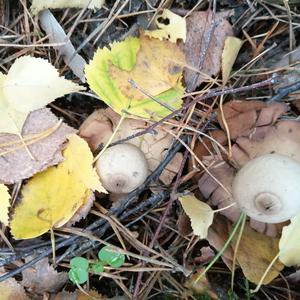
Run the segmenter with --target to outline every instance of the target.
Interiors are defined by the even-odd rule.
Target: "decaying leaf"
[[[72,8],[84,8],[86,7],[90,9],[100,9],[103,5],[105,1],[106,0],[33,0],[32,3],[31,10],[33,14],[37,14],[41,11],[45,9],[53,9]]]
[[[184,55],[177,45],[167,41],[154,40],[142,35],[139,39],[131,37],[121,42],[112,43],[110,51],[108,48],[99,49],[94,56],[93,60],[85,68],[86,77],[91,89],[108,105],[118,113],[121,114],[126,113],[145,118],[160,118],[168,114],[174,109],[180,108],[182,102],[183,88],[180,81],[185,60]],[[163,105],[149,98],[151,96],[160,101]]]
[[[67,273],[63,272],[58,272],[54,270],[53,266],[49,266],[48,258],[44,258],[36,263],[33,267],[25,269],[22,273],[23,280],[22,280],[21,284],[35,294],[41,294],[45,292],[49,292],[54,293],[60,290],[64,285],[68,279]],[[32,257],[28,257],[24,260],[27,262],[33,259]]]
[[[300,215],[297,215],[297,216],[291,219],[291,223],[283,228],[282,231],[282,235],[279,242],[279,248],[280,252],[279,254],[279,258],[282,263],[287,266],[299,266],[300,264],[300,259],[299,255],[300,247],[299,231],[300,227]]]
[[[1,119],[5,117],[5,121],[1,120],[0,132],[15,134],[21,134],[22,128],[29,113],[35,110],[42,108],[57,98],[69,93],[82,90],[83,88],[76,84],[59,76],[58,72],[47,60],[40,58],[36,58],[28,56],[24,56],[17,59],[11,67],[7,75],[0,74],[0,97]]]
[[[179,200],[186,214],[190,217],[192,229],[194,234],[199,236],[200,238],[205,239],[207,236],[208,229],[212,223],[214,214],[210,206],[203,202],[199,200],[193,195],[186,195],[181,197],[180,195]]]
[[[188,92],[191,92],[209,76],[216,75],[218,74],[221,68],[221,59],[225,41],[228,36],[233,36],[233,31],[231,25],[226,19],[230,14],[227,12],[222,12],[214,14],[211,10],[206,11],[199,11],[191,13],[187,20],[187,38],[184,46],[188,67],[185,71],[185,80]]]
[[[24,288],[13,278],[10,278],[6,280],[1,282],[0,283],[0,298],[4,300],[29,300],[29,299],[26,295]]]
[[[92,165],[92,155],[88,146],[84,141],[77,136],[72,135],[68,138],[70,142],[63,153],[65,160],[56,167],[47,168],[47,170],[37,174],[22,188],[22,198],[21,202],[16,208],[10,223],[11,231],[16,239],[26,239],[35,237],[47,232],[50,228],[62,226],[67,223],[81,206],[87,202],[90,195],[89,189],[96,189],[105,191],[101,186],[100,181],[96,182],[96,172]]]
[[[7,226],[8,224],[8,212],[10,205],[10,195],[8,191],[8,189],[4,184],[0,184],[0,222]]]
[[[222,75],[223,85],[225,85],[226,84],[228,80],[234,63],[237,57],[239,51],[242,45],[242,41],[238,38],[230,36],[226,38],[223,51],[222,54]]]
[[[246,225],[242,235],[237,253],[237,260],[246,278],[253,283],[258,284],[263,274],[279,251],[278,245],[279,239],[270,237],[255,231]],[[285,266],[278,260],[272,267],[265,278],[262,284],[267,284],[277,277],[279,273]],[[255,247],[255,251],[253,251],[253,247]]]
[[[17,135],[9,134],[0,134],[0,182],[8,184],[13,184],[23,179],[28,178],[35,174],[44,170],[48,167],[59,163],[63,158],[61,154],[62,145],[66,140],[67,135],[75,132],[75,130],[64,123],[60,123],[57,117],[48,109],[44,108],[30,113],[23,127],[22,133],[23,139],[26,143],[28,148],[34,159],[31,159],[20,139]]]
[[[182,39],[185,43],[186,37],[186,22],[185,18],[178,15],[174,13],[167,9],[164,9],[155,19],[155,23],[159,29],[150,31],[149,30],[145,31],[145,35],[149,36],[150,37],[157,38],[161,40],[165,39],[169,40],[174,43],[176,43],[178,39]]]
[[[102,109],[96,111],[87,118],[80,128],[79,132],[82,137],[87,140],[92,150],[94,150],[102,144],[106,144],[108,140],[113,133],[121,117],[111,109],[109,108],[104,110]],[[167,129],[170,130],[172,127],[163,125],[156,128],[156,133],[148,133],[140,137],[127,141],[130,143],[140,148],[144,153],[146,157],[150,171],[156,169],[164,157],[174,138],[163,129]],[[147,126],[147,122],[141,120],[126,118],[122,123],[113,141],[117,141],[127,137],[143,129]],[[166,185],[170,184],[178,171],[183,157],[181,153],[177,153],[161,174],[160,179]]]

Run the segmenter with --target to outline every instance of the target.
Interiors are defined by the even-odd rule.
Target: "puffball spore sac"
[[[100,156],[96,163],[96,170],[105,189],[113,193],[121,194],[122,193],[128,193],[138,187],[144,182],[148,175],[148,165],[144,153],[136,146],[129,144],[119,144],[121,145],[116,145],[109,148]]]
[[[288,220],[300,213],[300,164],[286,155],[275,154],[266,154],[251,160],[239,170],[234,179],[232,189],[234,199],[238,204],[241,210],[255,220],[267,223],[280,223]]]

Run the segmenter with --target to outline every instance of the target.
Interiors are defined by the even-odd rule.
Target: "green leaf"
[[[70,269],[70,271],[68,273],[69,279],[75,284],[82,284],[86,282],[87,282],[88,278],[88,271],[80,268],[76,268],[74,269]]]
[[[110,247],[109,246],[105,246],[99,251],[98,256],[101,261],[108,264],[112,267],[116,268],[120,267],[124,264],[125,260],[125,255],[117,252]]]
[[[72,269],[77,269],[88,270],[89,264],[88,260],[82,257],[74,257],[74,258],[70,260],[70,264]]]
[[[99,261],[100,262],[95,263],[91,265],[91,270],[92,268],[93,273],[98,274],[102,273],[104,270],[104,263]]]

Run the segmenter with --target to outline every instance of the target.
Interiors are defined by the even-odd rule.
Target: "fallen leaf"
[[[142,35],[140,38],[128,38],[121,42],[116,42],[110,45],[111,49],[106,48],[100,49],[96,52],[92,61],[86,66],[85,71],[87,81],[93,91],[108,105],[119,114],[127,113],[136,116],[144,118],[160,118],[169,114],[171,110],[180,108],[182,103],[181,98],[184,90],[180,82],[184,63],[184,55],[177,45],[167,41],[160,41],[156,39],[151,39]],[[140,89],[159,100],[163,105],[146,96]],[[131,84],[132,80],[137,87],[135,89]]]
[[[265,235],[257,232],[252,229],[246,224],[240,241],[239,246],[237,253],[237,260],[246,278],[253,283],[258,284],[264,273],[274,258],[277,254],[279,250],[278,246],[279,238],[272,238]],[[277,277],[284,266],[280,261],[277,261],[271,268],[264,280],[262,284],[267,284]]]
[[[61,163],[60,167],[67,169],[70,174],[76,178],[79,182],[83,183],[86,188],[94,191],[96,190],[99,192],[106,193],[106,191],[101,184],[97,173],[95,168],[93,168],[93,156],[85,140],[75,134],[68,136],[69,143],[67,147],[64,151],[65,160]]]
[[[7,75],[0,74],[0,84],[1,94],[0,100],[1,116],[6,119],[7,124],[0,123],[0,125],[4,125],[2,129],[0,126],[0,132],[2,132],[21,135],[20,134],[25,121],[29,113],[35,110],[42,108],[57,98],[69,93],[82,90],[82,88],[76,84],[59,76],[58,72],[47,60],[40,58],[36,58],[28,56],[24,56],[17,59],[11,67]]]
[[[225,120],[229,130],[231,139],[234,140],[238,137],[242,136],[249,135],[250,131],[257,127],[261,126],[272,125],[276,122],[278,118],[288,110],[288,106],[283,103],[277,103],[267,104],[261,101],[241,101],[235,100],[226,103],[223,107],[223,112]],[[219,108],[217,112],[217,118],[219,123],[225,132],[225,127],[220,108]]]
[[[146,35],[153,38],[157,38],[161,40],[166,39],[174,43],[176,43],[178,39],[182,39],[184,43],[186,39],[186,22],[185,18],[178,15],[167,9],[164,9],[155,19],[155,23],[159,29],[150,31],[151,30],[145,30],[145,35]]]
[[[233,36],[233,32],[232,27],[226,19],[230,14],[227,12],[220,12],[215,14],[210,10],[202,11],[192,12],[188,18],[187,16],[187,35],[186,42],[184,46],[188,68],[185,69],[185,80],[188,92],[191,92],[195,90],[197,86],[201,84],[208,76],[216,76],[219,72],[221,68],[221,60],[224,47],[225,41],[228,36]],[[198,74],[199,70],[202,74]]]
[[[300,259],[299,255],[300,247],[300,241],[298,233],[299,232],[300,224],[300,215],[297,215],[297,216],[291,219],[291,223],[283,228],[282,231],[282,235],[279,242],[279,258],[282,263],[287,266],[299,266],[300,264]]]
[[[285,155],[299,162],[300,162],[300,137],[299,139],[300,123],[297,121],[283,120],[276,123],[276,125],[272,126],[257,127],[252,130],[249,135],[237,138],[236,143],[232,148],[232,154],[234,162],[241,167],[251,159],[266,154],[275,153]]]
[[[208,229],[212,223],[214,215],[213,211],[210,206],[203,202],[199,200],[193,195],[186,195],[181,197],[180,195],[179,200],[185,212],[191,220],[191,224],[193,231],[194,235],[198,235],[201,239],[205,239],[207,237],[207,233]]]
[[[87,202],[89,195],[88,190],[93,189],[98,189],[105,190],[100,186],[100,182],[96,184],[95,179],[96,175],[95,170],[92,165],[91,152],[86,143],[78,137],[72,135],[68,138],[70,142],[63,153],[65,160],[56,167],[52,167],[43,172],[37,174],[24,185],[21,191],[22,197],[21,203],[17,206],[10,222],[11,231],[15,239],[26,239],[39,236],[54,227],[60,227],[67,223],[81,206]]]
[[[29,299],[26,295],[24,288],[13,278],[10,278],[6,280],[1,282],[0,283],[0,298],[4,300],[29,300]]]
[[[64,123],[60,124],[58,119],[49,109],[45,108],[30,113],[23,127],[22,133],[23,139],[27,144],[27,147],[34,158],[32,160],[22,143],[20,139],[17,135],[9,134],[0,134],[0,183],[12,184],[24,179],[28,178],[35,174],[44,170],[50,166],[58,164],[63,158],[61,154],[62,145],[66,140],[67,135],[75,132],[75,130]],[[30,141],[32,137],[38,137],[34,140]]]
[[[104,4],[105,0],[34,0],[32,1],[31,10],[34,15],[38,14],[41,11],[49,8],[50,9],[74,8],[81,8],[98,9],[102,8],[103,4]]]
[[[4,225],[8,226],[8,212],[10,205],[10,198],[11,198],[7,188],[4,184],[0,184],[0,223],[1,221]]]
[[[229,78],[232,68],[242,45],[242,40],[239,39],[235,37],[230,36],[226,38],[223,51],[222,54],[222,76],[223,84],[224,86],[227,82]]]
[[[23,278],[21,284],[35,294],[41,294],[47,292],[53,293],[59,291],[64,285],[68,281],[68,276],[66,272],[57,272],[53,267],[49,265],[48,258],[44,258],[38,262],[32,267],[25,269],[22,273]],[[28,257],[24,260],[27,262],[33,259],[32,257]]]

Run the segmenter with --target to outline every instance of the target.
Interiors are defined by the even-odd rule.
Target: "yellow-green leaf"
[[[148,36],[162,40],[163,39],[167,39],[174,43],[176,43],[178,39],[182,39],[185,43],[186,37],[186,18],[180,16],[167,9],[164,9],[162,13],[157,15],[158,16],[154,19],[156,24],[159,29],[151,31],[148,30],[144,33]]]
[[[199,200],[193,195],[186,195],[179,197],[179,199],[183,208],[185,212],[189,217],[191,221],[191,225],[193,230],[193,233],[203,239],[207,238],[208,229],[213,221],[214,212],[209,205]]]
[[[136,38],[131,37],[121,42],[117,42],[110,45],[111,49],[105,48],[98,50],[90,64],[86,66],[85,73],[90,87],[102,100],[119,114],[126,113],[145,118],[152,118],[159,119],[169,114],[171,110],[180,108],[182,103],[181,98],[184,90],[181,84],[182,71],[185,63],[184,55],[177,45],[166,41],[161,41],[143,36]],[[163,106],[144,94],[146,93],[154,97],[164,104]],[[134,88],[128,80],[132,80],[139,88]]]
[[[282,234],[282,235],[279,242],[279,259],[287,266],[296,266],[300,265],[300,258],[299,254],[300,250],[300,241],[299,237],[300,225],[300,215],[298,215],[291,219],[291,223],[288,225],[283,227]]]
[[[0,222],[1,222],[7,226],[8,224],[8,212],[10,205],[10,195],[8,191],[8,189],[4,184],[0,184]]]

